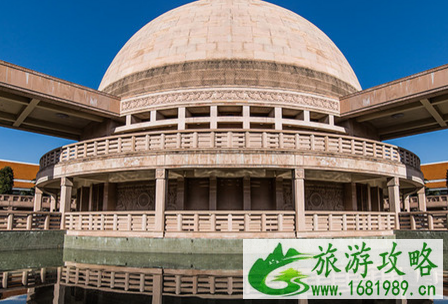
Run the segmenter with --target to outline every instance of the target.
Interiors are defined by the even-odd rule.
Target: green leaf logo
[[[279,268],[299,260],[309,259],[313,257],[307,254],[301,253],[291,247],[284,256],[281,243],[279,243],[272,253],[264,260],[260,258],[253,265],[249,272],[248,278],[251,286],[260,292],[268,295],[291,296],[304,293],[311,287],[301,280],[308,276],[295,269],[291,268],[281,272],[279,276],[278,274],[273,281],[281,281],[287,283],[286,287],[278,289],[269,287],[266,281],[269,274]]]

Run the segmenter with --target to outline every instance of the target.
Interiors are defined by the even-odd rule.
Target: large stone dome
[[[179,7],[164,14],[149,23],[136,33],[125,45],[116,56],[102,79],[99,89],[122,97],[182,87],[225,86],[253,86],[285,88],[336,97],[362,89],[356,76],[343,54],[325,34],[310,22],[291,11],[269,3],[257,0],[201,0]]]

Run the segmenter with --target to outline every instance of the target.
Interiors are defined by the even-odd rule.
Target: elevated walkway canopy
[[[79,140],[85,128],[92,123],[100,123],[107,119],[119,119],[119,98],[102,92],[62,80],[2,61],[0,61],[0,126],[7,127],[70,139]]]
[[[358,92],[341,98],[341,119],[348,119],[352,118],[363,123],[369,123],[377,129],[381,140],[391,139],[428,132],[435,131],[447,128],[448,116],[448,64],[375,87]]]

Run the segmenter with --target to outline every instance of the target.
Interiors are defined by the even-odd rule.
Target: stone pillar
[[[103,197],[103,211],[113,211],[116,209],[117,197],[117,191],[116,184],[107,182],[105,184],[104,182]]]
[[[395,228],[398,229],[400,228],[399,223],[399,219],[398,214],[400,211],[400,201],[399,184],[399,180],[398,176],[393,178],[389,179],[387,183],[388,188],[389,200],[389,211],[395,213],[396,223]]]
[[[356,211],[358,210],[357,205],[357,198],[356,183],[352,182],[352,183],[344,185],[344,203],[345,211]]]
[[[65,229],[65,214],[66,212],[70,212],[71,200],[72,193],[73,181],[72,179],[66,177],[62,177],[61,180],[60,204],[61,222],[61,229]]]
[[[275,130],[282,130],[283,127],[282,122],[282,108],[280,107],[276,107],[275,110]]]
[[[43,193],[41,189],[37,187],[35,187],[34,201],[34,205],[33,210],[35,212],[42,211],[42,197]]]
[[[403,197],[403,207],[404,211],[409,212],[410,212],[410,194],[404,194]]]
[[[62,177],[61,180],[61,188],[60,207],[60,211],[61,213],[70,212],[71,200],[73,181],[72,179],[66,177]]]
[[[217,106],[211,106],[210,109],[210,129],[213,130],[217,129],[217,123],[218,111]]]
[[[176,204],[177,210],[184,210],[185,198],[185,181],[184,177],[179,177],[177,180],[177,187]]]
[[[367,211],[371,212],[372,210],[372,202],[371,189],[370,185],[367,185]]]
[[[179,107],[178,110],[178,130],[185,130],[186,126],[186,108],[184,107]]]
[[[216,176],[211,176],[209,180],[209,210],[217,210],[217,180]]]
[[[163,275],[161,274],[153,274],[153,285],[152,300],[152,304],[161,304],[163,299]]]
[[[91,184],[89,190],[90,188],[89,193],[89,200],[88,211],[93,211],[93,184]]]
[[[284,206],[283,187],[283,178],[281,177],[277,177],[275,181],[275,190],[276,208],[278,210],[282,210],[283,204]]]
[[[304,169],[300,168],[293,169],[293,177],[294,177],[293,181],[294,201],[296,216],[296,231],[301,232],[305,231],[305,187],[304,185],[305,173]]]
[[[243,129],[247,130],[250,129],[250,107],[248,106],[243,106]]]
[[[53,194],[51,194],[50,201],[50,212],[55,212],[57,208],[57,195]]]
[[[423,211],[425,212],[427,211],[425,189],[423,186],[417,193],[418,195],[418,207],[419,211]]]
[[[243,179],[243,200],[244,210],[248,211],[252,209],[251,202],[251,183],[250,178],[249,176],[245,176]]]
[[[167,181],[166,174],[166,169],[156,169],[155,176],[156,180],[155,201],[155,231],[163,233],[164,229],[165,210],[166,188]]]

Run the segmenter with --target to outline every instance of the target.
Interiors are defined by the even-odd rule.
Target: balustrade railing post
[[[245,132],[244,135],[245,133],[244,138],[244,147],[246,148],[250,148],[250,132]]]
[[[195,232],[199,231],[199,214],[197,213],[195,213],[193,217],[193,231],[195,231]]]
[[[142,231],[146,231],[147,229],[147,216],[148,215],[144,214],[142,216]]]
[[[357,231],[360,230],[360,219],[359,214],[356,214],[355,217],[355,226],[356,224],[355,228],[356,226],[355,230]]]
[[[343,213],[342,220],[343,231],[346,231],[347,229],[347,216],[348,215],[344,214]]]
[[[214,213],[210,215],[210,227],[211,231],[214,231],[212,232],[216,231],[216,213],[215,215]]]
[[[7,272],[3,272],[2,283],[2,287],[3,289],[7,289],[8,287],[8,283],[9,273]]]
[[[428,219],[428,229],[430,230],[434,230],[434,220],[433,215],[428,213],[427,215]]]
[[[93,230],[93,218],[92,214],[89,214],[88,217],[88,230],[91,230],[89,231]]]
[[[105,218],[104,214],[101,214],[100,219],[100,230],[103,231],[105,230]]]
[[[197,132],[193,132],[192,144],[192,148],[198,148],[199,144],[198,143],[198,134]]]
[[[332,230],[333,224],[333,215],[330,213],[328,217],[328,231],[332,231],[333,229]]]
[[[183,219],[182,214],[178,213],[180,214],[177,214],[177,231],[180,232],[184,229],[181,227],[183,227],[182,223]]]
[[[319,224],[318,215],[315,213],[313,216],[313,229],[314,231],[318,231],[319,229]]]
[[[113,229],[114,231],[118,230],[118,216],[119,215],[115,214],[113,216]]]
[[[266,223],[266,215],[264,212],[261,216],[261,228],[262,232],[266,232],[267,228]]]
[[[251,218],[250,214],[246,213],[244,216],[244,231],[250,231],[250,224]]]
[[[227,227],[228,226],[227,228],[229,228],[226,230],[231,231],[232,231],[232,225],[233,227],[232,219],[232,215],[230,212],[228,215],[227,221],[228,221],[227,225],[228,223]]]
[[[50,228],[50,214],[46,214],[45,217],[44,226],[44,230],[49,230]]]
[[[372,230],[372,223],[371,214],[368,214],[367,217],[367,228],[368,230]]]
[[[281,232],[284,230],[283,227],[283,214],[280,213],[280,215],[279,213],[277,218],[278,224],[278,231]]]
[[[8,213],[7,224],[7,230],[13,230],[13,224],[14,218],[14,214],[10,213],[9,215]]]
[[[32,224],[33,218],[33,214],[29,214],[27,215],[26,226],[26,230],[32,230]]]
[[[132,231],[132,219],[133,219],[131,214],[128,214],[127,217],[127,229],[128,231]]]

